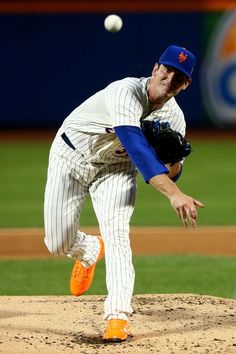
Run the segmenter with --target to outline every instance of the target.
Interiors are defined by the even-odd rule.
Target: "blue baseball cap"
[[[191,79],[191,77],[196,60],[196,58],[191,52],[184,48],[179,46],[173,45],[171,45],[166,49],[160,57],[158,63],[161,64],[173,67],[177,69],[185,74]]]

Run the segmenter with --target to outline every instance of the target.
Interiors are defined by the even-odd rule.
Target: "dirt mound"
[[[127,341],[119,344],[103,344],[101,337],[104,326],[103,313],[104,296],[82,296],[78,298],[70,296],[0,296],[0,353],[41,353],[78,353],[83,354],[112,353],[130,353],[134,354],[163,353],[171,353],[176,354],[183,353],[236,353],[236,300],[185,294],[173,295],[153,295],[134,295],[133,300],[134,314],[130,319],[133,336]]]

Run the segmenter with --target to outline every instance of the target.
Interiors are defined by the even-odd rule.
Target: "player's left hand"
[[[164,164],[174,164],[181,161],[191,153],[192,149],[190,143],[178,132],[171,129],[169,123],[165,122],[162,123],[156,120],[150,121],[144,119],[141,122],[141,128],[147,140],[154,149],[156,153],[160,159]]]

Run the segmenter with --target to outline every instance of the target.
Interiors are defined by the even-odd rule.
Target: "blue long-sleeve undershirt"
[[[118,126],[114,128],[115,132],[130,158],[133,163],[137,168],[142,175],[145,181],[147,182],[156,175],[165,174],[169,172],[168,170],[159,158],[151,146],[147,141],[142,131],[139,127],[131,126]]]

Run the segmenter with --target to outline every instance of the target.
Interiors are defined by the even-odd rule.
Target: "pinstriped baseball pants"
[[[45,239],[45,243],[51,253],[60,255],[64,255],[79,259],[88,267],[95,262],[99,253],[99,243],[95,237],[86,234],[80,230],[80,215],[87,195],[90,194],[95,213],[99,224],[99,229],[105,245],[105,254],[107,295],[104,306],[104,319],[111,315],[122,318],[122,314],[132,314],[131,300],[134,284],[134,270],[132,262],[132,255],[130,246],[129,229],[130,219],[133,213],[136,190],[136,172],[131,162],[122,162],[114,164],[90,164],[83,155],[67,146],[59,136],[55,139],[50,152],[47,179],[45,192],[44,205]]]

